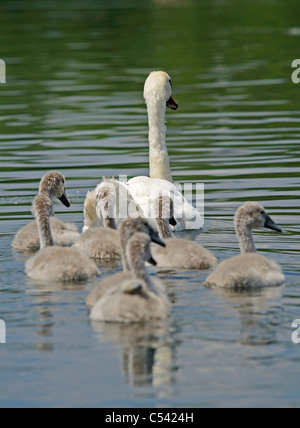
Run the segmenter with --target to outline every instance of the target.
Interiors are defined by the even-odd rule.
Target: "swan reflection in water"
[[[136,387],[143,387],[149,385],[156,387],[167,387],[174,384],[174,374],[176,370],[175,363],[175,343],[172,334],[170,320],[163,322],[154,322],[142,324],[138,323],[125,324],[117,323],[92,322],[92,326],[100,342],[116,342],[120,343],[121,349],[121,368],[124,376],[127,382]]]
[[[237,342],[243,346],[257,347],[257,345],[272,345],[279,341],[278,334],[278,327],[282,322],[282,298],[284,286],[280,287],[274,287],[252,290],[230,290],[219,288],[214,288],[213,292],[221,297],[228,302],[229,309],[236,310],[239,317],[239,324],[237,330]],[[262,349],[269,352],[265,346]]]

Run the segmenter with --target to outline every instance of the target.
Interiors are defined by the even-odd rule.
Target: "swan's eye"
[[[171,87],[172,89],[172,82],[170,78],[169,81]]]

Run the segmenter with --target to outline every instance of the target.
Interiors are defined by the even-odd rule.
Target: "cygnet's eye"
[[[265,215],[265,211],[261,210],[260,213],[261,215]]]

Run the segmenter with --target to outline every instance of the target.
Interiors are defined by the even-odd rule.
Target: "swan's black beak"
[[[175,227],[177,224],[177,222],[175,218],[174,217],[173,215],[169,220],[169,223],[170,225]]]
[[[278,232],[281,233],[283,232],[281,228],[272,220],[270,216],[267,216],[266,221],[264,227]]]
[[[173,95],[171,95],[170,99],[167,101],[166,106],[172,110],[176,110],[178,109],[178,105],[175,101],[173,97]]]
[[[68,208],[69,208],[71,204],[70,203],[67,197],[66,196],[65,192],[60,198],[57,198]]]
[[[152,255],[147,261],[149,261],[147,262],[154,266],[158,265],[157,264],[157,262],[153,259]]]
[[[151,232],[150,230],[150,235],[151,241],[163,247],[166,247],[166,244],[165,244],[154,230],[152,230]]]

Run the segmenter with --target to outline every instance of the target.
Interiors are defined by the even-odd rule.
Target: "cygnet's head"
[[[235,217],[235,222],[237,229],[241,227],[246,227],[250,229],[262,228],[266,228],[274,230],[282,234],[282,229],[273,221],[266,211],[260,204],[253,202],[247,202],[237,210]]]
[[[173,97],[172,92],[172,86],[171,79],[169,75],[163,71],[153,71],[146,80],[144,88],[144,97],[147,105],[151,104],[156,104],[158,103],[164,105],[173,110],[177,110],[178,106]]]
[[[52,199],[53,197],[57,197],[66,207],[70,207],[70,203],[66,195],[66,184],[65,177],[59,172],[55,171],[51,171],[44,176],[41,180],[40,185],[40,194],[44,194],[48,196]]]
[[[101,213],[106,213],[106,215],[113,215],[111,214],[115,212],[114,211],[116,203],[116,190],[112,183],[108,182],[109,181],[105,181],[96,187],[95,191],[95,195],[97,206]],[[98,216],[98,211],[97,214]]]
[[[133,234],[129,240],[126,246],[127,259],[129,260],[131,267],[138,266],[147,262],[155,266],[156,266],[157,262],[153,259],[150,248],[151,244],[151,239],[149,235],[145,233],[138,232]]]
[[[127,217],[121,224],[119,228],[119,233],[121,238],[121,242],[127,243],[130,238],[136,233],[142,233],[146,234],[150,237],[151,241],[159,245],[164,247],[166,246],[159,236],[155,231],[149,224],[146,219],[140,217],[136,218]]]

